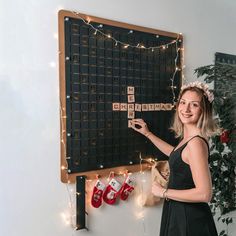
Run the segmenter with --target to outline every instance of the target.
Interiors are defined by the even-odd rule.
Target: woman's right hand
[[[145,123],[143,119],[132,119],[131,122],[131,128],[140,133],[146,136],[150,133],[149,129],[148,128],[146,123]]]

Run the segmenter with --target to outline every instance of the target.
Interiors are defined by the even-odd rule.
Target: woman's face
[[[200,106],[201,101],[201,97],[194,91],[186,91],[182,96],[179,103],[178,110],[177,108],[178,114],[180,119],[183,124],[189,124],[196,125],[202,113],[201,104]]]

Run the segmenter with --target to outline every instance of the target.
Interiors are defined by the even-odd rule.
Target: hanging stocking
[[[120,191],[120,197],[122,200],[126,200],[131,192],[134,190],[134,186],[135,184],[133,180],[128,176],[127,176],[124,183],[123,183],[122,187]]]
[[[105,188],[105,184],[100,181],[101,180],[97,180],[97,181],[94,187],[92,195],[91,202],[92,206],[96,208],[100,207],[102,203],[102,198],[103,192]]]
[[[111,205],[115,203],[118,195],[119,195],[119,192],[121,188],[121,184],[116,180],[113,178],[112,178],[105,190],[103,195],[103,199],[107,204],[111,204]]]

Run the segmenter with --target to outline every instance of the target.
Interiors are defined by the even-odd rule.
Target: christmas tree
[[[203,66],[194,70],[198,77],[203,76],[205,82],[211,84],[214,88],[213,92],[215,98],[213,104],[215,112],[221,128],[221,134],[212,138],[211,155],[209,163],[212,176],[213,190],[213,198],[211,204],[211,208],[214,215],[219,209],[220,215],[219,220],[226,224],[226,229],[221,231],[219,235],[226,236],[228,235],[228,225],[233,222],[233,220],[229,213],[236,209],[236,177],[235,173],[236,169],[236,65],[221,63],[217,63],[214,65]]]

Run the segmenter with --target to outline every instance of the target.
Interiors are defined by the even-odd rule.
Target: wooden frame
[[[64,26],[64,17],[80,18],[77,16],[79,16],[88,21],[109,25],[115,26],[132,30],[143,31],[141,32],[151,33],[159,35],[173,37],[178,38],[183,41],[182,35],[165,31],[153,29],[120,22],[109,20],[88,15],[84,14],[71,12],[71,11],[62,10],[58,12],[59,32],[59,69],[60,91],[60,123],[61,145],[61,181],[64,183],[74,183],[77,175],[85,175],[87,178],[92,179],[99,175],[102,177],[107,176],[112,172],[119,174],[123,173],[127,171],[134,172],[140,171],[140,167],[142,170],[147,169],[150,165],[150,163],[142,163],[139,165],[135,165],[125,166],[99,170],[80,173],[73,174],[69,174],[67,170],[66,151],[65,145],[66,143],[66,104],[65,81],[65,52],[64,47],[65,43]],[[180,63],[182,66],[182,49],[180,52]]]

